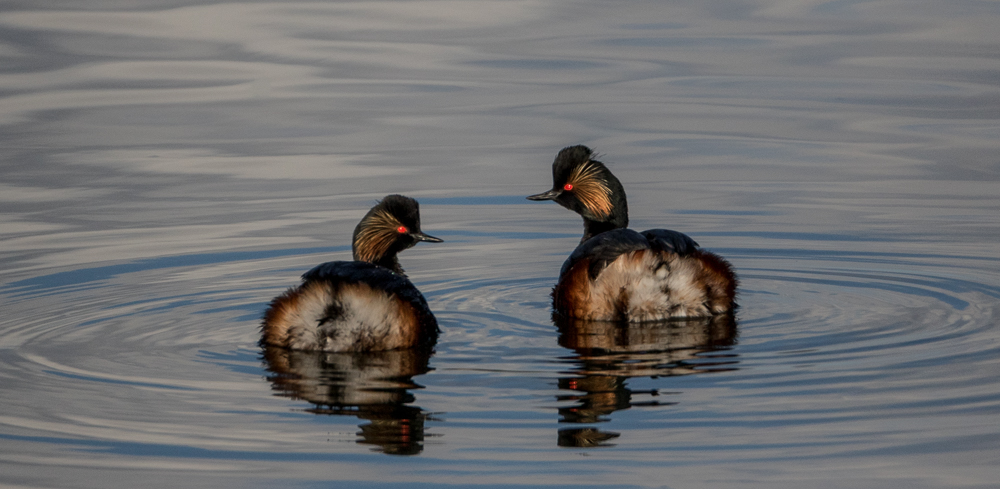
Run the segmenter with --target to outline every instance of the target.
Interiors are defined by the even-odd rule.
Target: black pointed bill
[[[562,189],[553,189],[546,192],[534,195],[528,196],[527,199],[535,201],[552,200],[556,198],[562,193]]]
[[[439,238],[428,235],[422,232],[417,232],[410,235],[418,241],[437,243],[444,241]]]

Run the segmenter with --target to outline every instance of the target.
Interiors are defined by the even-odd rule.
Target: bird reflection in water
[[[737,361],[734,354],[726,352],[737,340],[736,321],[731,313],[717,316],[636,323],[576,320],[554,315],[553,320],[559,329],[559,344],[576,352],[568,360],[575,367],[569,372],[572,376],[559,378],[559,388],[577,393],[556,397],[560,401],[574,404],[559,409],[560,423],[588,424],[606,421],[611,413],[632,407],[673,405],[677,403],[656,399],[663,393],[658,390],[638,391],[629,389],[627,380],[636,376],[654,378],[733,370]],[[592,427],[560,429],[557,444],[564,447],[584,447],[607,446],[608,441],[618,437],[618,433],[602,431]],[[636,401],[633,396],[647,394],[652,400]]]
[[[263,356],[273,388],[279,395],[310,402],[314,406],[304,411],[317,414],[354,416],[369,422],[360,426],[358,443],[376,445],[376,450],[395,455],[412,455],[422,452],[424,437],[424,422],[429,417],[421,408],[411,405],[414,400],[411,390],[423,388],[412,381],[412,377],[429,372],[430,348],[356,353],[336,353],[313,351],[299,351],[269,346],[264,349]]]

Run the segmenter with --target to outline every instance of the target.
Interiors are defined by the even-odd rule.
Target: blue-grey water
[[[559,0],[483,1],[234,2],[76,0],[2,3],[0,24],[0,486],[23,488],[259,487],[987,488],[1000,477],[1000,2],[967,0],[596,2]],[[552,157],[570,143],[594,147],[627,188],[633,227],[679,229],[732,262],[743,280],[736,319],[624,327],[553,323],[547,293],[582,231],[580,218],[552,203],[528,202],[524,196],[549,189]],[[259,317],[270,300],[318,262],[350,258],[350,232],[374,201],[392,192],[420,199],[424,230],[446,242],[418,245],[400,258],[442,325],[434,354],[319,355],[258,348]]]

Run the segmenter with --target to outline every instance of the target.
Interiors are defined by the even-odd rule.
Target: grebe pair
[[[675,231],[655,229],[639,232],[628,229],[628,213],[625,192],[617,178],[584,145],[561,149],[553,164],[553,189],[527,198],[531,200],[552,200],[584,217],[584,234],[580,243],[563,265],[552,295],[555,312],[573,319],[638,322],[684,317],[701,317],[727,313],[734,309],[737,278],[726,260],[701,248],[692,238]],[[423,296],[406,277],[395,255],[421,241],[442,242],[421,232],[417,201],[400,195],[389,195],[371,209],[356,227],[353,237],[353,262],[337,261],[319,265],[302,276],[303,282],[273,300],[264,316],[262,344],[302,350],[343,351],[373,351],[434,345],[438,334],[438,325]]]

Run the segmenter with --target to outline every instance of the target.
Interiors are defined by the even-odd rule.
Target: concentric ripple
[[[62,465],[69,461],[41,456],[47,452],[82,453],[91,461],[110,453],[134,453],[199,472],[207,468],[185,460],[224,459],[233,467],[249,468],[248,461],[280,459],[290,452],[306,460],[327,460],[335,454],[378,452],[408,455],[473,448],[486,436],[501,450],[534,450],[537,446],[566,447],[698,448],[738,460],[777,456],[784,446],[797,445],[796,458],[852,456],[895,430],[893,421],[944,412],[963,413],[968,420],[995,414],[1000,407],[998,395],[974,389],[986,372],[963,368],[1000,355],[994,336],[1000,288],[984,279],[987,258],[937,256],[732,248],[720,251],[737,265],[741,278],[740,308],[735,317],[632,325],[552,321],[548,297],[558,259],[547,269],[532,263],[472,270],[426,259],[410,269],[437,316],[444,332],[433,352],[368,356],[267,352],[256,346],[259,316],[269,298],[296,282],[298,272],[328,256],[330,250],[299,249],[141,261],[57,272],[6,285],[2,292],[9,307],[0,359],[10,395],[39,400],[37,404],[17,406],[0,417],[8,442],[21,445],[36,463]],[[767,427],[782,435],[748,453],[741,445]],[[968,429],[960,429],[938,440],[949,447],[976,442]],[[868,433],[837,438],[820,433],[861,426]],[[650,435],[671,433],[680,442],[664,447]],[[882,450],[907,450],[904,444],[881,443]],[[676,459],[693,461],[689,452],[677,451]],[[702,434],[695,438],[683,435],[695,427]]]

